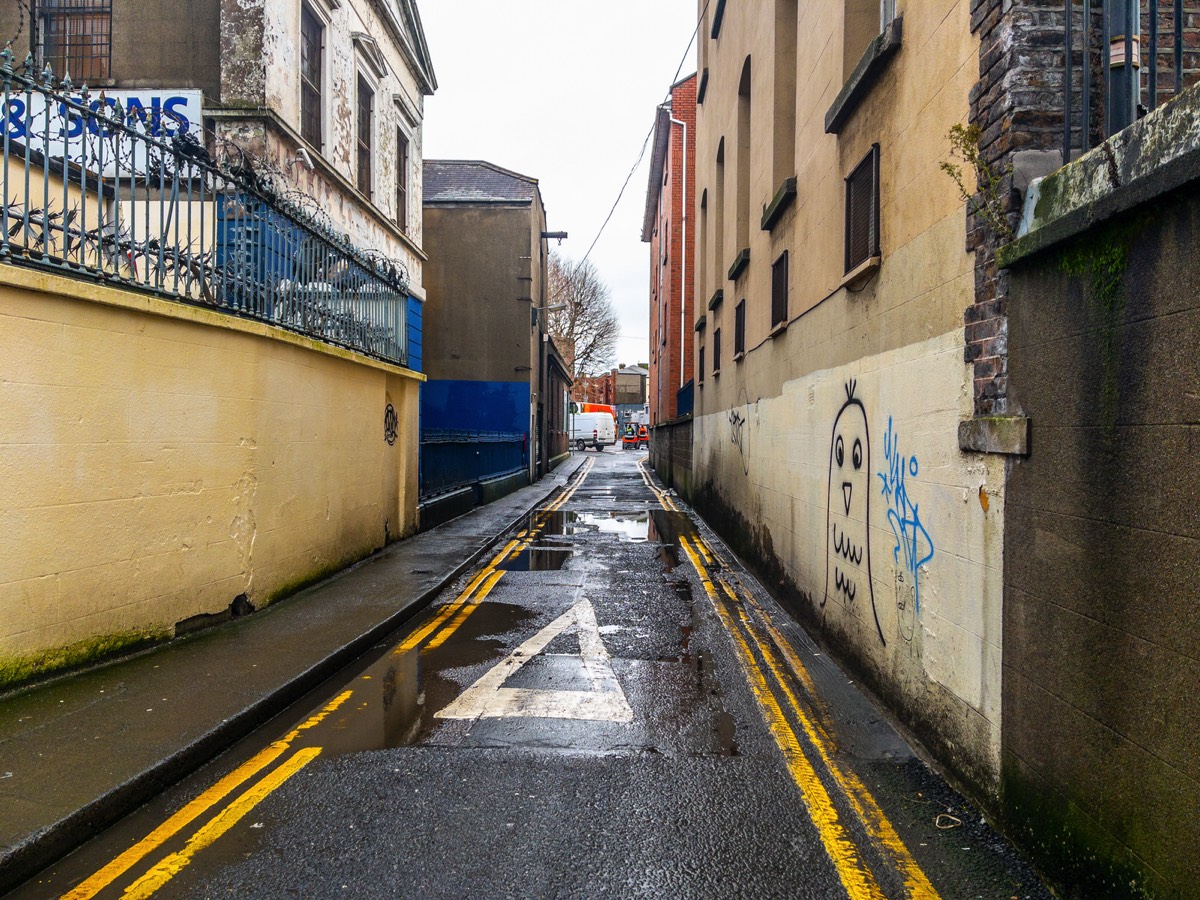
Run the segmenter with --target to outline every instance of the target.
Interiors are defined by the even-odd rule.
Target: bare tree
[[[615,358],[616,344],[620,329],[619,320],[611,301],[609,288],[600,278],[594,266],[586,260],[578,265],[551,250],[548,267],[548,284],[549,306],[565,304],[566,309],[549,313],[548,330],[575,376],[594,374],[611,367]]]

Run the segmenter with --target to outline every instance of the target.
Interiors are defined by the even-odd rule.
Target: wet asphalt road
[[[609,451],[592,457],[568,490],[501,544],[489,563],[462,578],[401,634],[188,780],[120,823],[14,894],[15,898],[59,896],[84,883],[76,896],[305,897],[1050,897],[975,811],[919,760],[853,685],[763,593],[713,536],[643,474],[644,453]]]

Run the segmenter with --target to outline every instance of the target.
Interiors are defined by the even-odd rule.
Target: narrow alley
[[[112,897],[463,896],[1050,897],[1036,877],[981,817],[908,747],[874,706],[776,605],[719,540],[648,469],[645,453],[612,451],[574,454],[575,474],[404,628],[206,767],[17,890],[12,897]]]

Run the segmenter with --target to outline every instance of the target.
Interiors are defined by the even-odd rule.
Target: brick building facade
[[[678,391],[694,379],[693,340],[694,306],[693,301],[695,236],[690,214],[694,206],[695,158],[696,75],[692,75],[671,86],[669,101],[658,107],[642,237],[650,246],[650,339],[649,404],[651,425],[669,421],[690,410],[679,410]]]

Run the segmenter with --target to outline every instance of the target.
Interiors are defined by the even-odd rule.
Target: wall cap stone
[[[1151,202],[1172,191],[1200,181],[1200,85],[1187,90],[1079,158],[1046,177],[1034,179],[1027,188],[1022,220],[1015,240],[997,251],[997,263],[1003,268],[1067,240],[1118,215]]]
[[[960,451],[974,452],[1021,456],[1029,456],[1030,450],[1031,418],[1019,416],[994,416],[990,417],[977,417],[959,422],[958,434]]]

